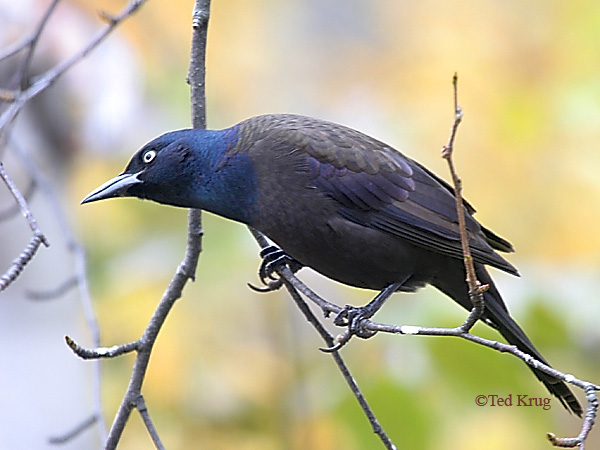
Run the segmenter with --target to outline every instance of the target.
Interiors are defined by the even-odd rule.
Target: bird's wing
[[[309,155],[310,176],[315,186],[339,203],[341,214],[348,220],[401,237],[423,248],[457,258],[463,257],[458,224],[454,192],[449,185],[420,165],[385,144],[359,132],[336,124],[318,121],[303,124],[298,130],[305,136],[303,148]],[[474,209],[465,201],[465,217],[471,251],[475,262],[491,265],[514,274],[518,273],[514,267],[494,251],[493,247],[503,250],[512,250],[510,244],[484,228],[472,216]]]

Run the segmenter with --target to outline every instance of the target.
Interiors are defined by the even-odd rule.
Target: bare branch
[[[386,448],[390,450],[395,450],[396,446],[392,442],[381,425],[359,387],[342,357],[339,351],[336,350],[331,352],[332,356],[342,375],[369,421],[372,427],[373,432],[378,436]],[[330,348],[334,346],[336,341],[333,336],[329,333],[312,312],[306,303],[292,284],[284,278],[284,283],[294,301],[307,320],[317,331]]]
[[[578,436],[574,438],[564,438],[558,437],[552,433],[547,433],[547,436],[550,442],[556,447],[569,448],[579,447],[581,450],[585,450],[585,442],[595,423],[598,411],[599,403],[596,391],[600,390],[600,386],[594,385],[590,383],[583,383],[581,387],[585,389],[588,406],[585,416],[584,422]],[[575,382],[580,380],[572,380]]]
[[[178,267],[169,285],[165,291],[141,338],[136,342],[107,349],[86,350],[76,345],[71,339],[67,337],[67,343],[81,357],[111,357],[129,351],[137,350],[137,355],[132,371],[128,387],[109,432],[105,449],[116,449],[132,409],[137,408],[158,450],[164,448],[149,415],[141,390],[153,347],[159,332],[177,299],[181,297],[183,289],[189,280],[193,280],[202,247],[201,240],[203,234],[200,211],[191,209],[188,216],[188,241],[183,261]],[[204,128],[206,123],[204,89],[206,39],[210,4],[210,0],[197,0],[194,9],[193,33],[189,75],[188,79],[190,83],[193,109],[193,125],[198,128]],[[196,18],[201,16],[202,20]]]
[[[19,112],[27,102],[50,86],[69,69],[100,44],[117,25],[131,15],[143,4],[146,0],[132,0],[117,17],[102,30],[79,52],[49,70],[34,83],[26,89],[17,94],[10,106],[0,116],[0,142],[6,138],[7,127],[11,124]],[[13,262],[8,270],[0,279],[0,291],[5,289],[16,280],[24,268],[31,260],[41,244],[49,246],[47,239],[40,229],[23,196],[8,176],[0,162],[0,176],[8,187],[33,231],[33,236],[25,249]],[[40,36],[47,22],[59,0],[55,0],[46,12],[40,24],[29,38],[5,52],[0,59],[8,57],[16,52],[29,46],[29,52],[22,67],[21,79],[24,80],[26,71]],[[22,81],[22,85],[26,84]]]
[[[161,441],[155,426],[151,418],[147,407],[143,395],[140,393],[136,401],[135,407],[139,412],[142,419],[155,445],[158,450],[165,450],[165,448]]]
[[[594,424],[598,409],[598,399],[596,391],[600,391],[600,386],[579,379],[570,374],[565,374],[542,363],[528,354],[521,351],[515,346],[483,338],[464,331],[464,323],[455,328],[422,327],[418,326],[385,324],[366,319],[361,324],[364,329],[376,332],[383,332],[395,334],[430,336],[451,336],[460,338],[504,353],[508,353],[522,360],[529,365],[554,377],[579,388],[585,391],[588,404],[585,418],[580,435],[576,438],[556,438],[553,434],[548,435],[552,442],[560,443],[563,448],[567,444],[573,446],[580,445],[586,438]],[[301,293],[323,310],[325,316],[341,311],[343,308],[323,299],[297,278],[286,265],[275,270],[283,278],[284,284]],[[330,347],[327,351],[333,350],[333,355],[338,354],[338,348],[332,347],[331,343],[335,344],[344,339],[345,333],[331,341],[325,339]],[[258,238],[259,245],[264,246]],[[316,327],[312,320],[308,321]],[[577,441],[575,445],[570,444]]]
[[[8,219],[13,217],[20,212],[19,204],[15,203],[5,209],[0,212],[0,221],[8,220]],[[33,195],[37,187],[37,185],[34,179],[32,179],[22,195],[25,200],[29,201]]]
[[[473,308],[466,321],[457,329],[459,337],[463,337],[481,317],[484,311],[483,291],[487,290],[487,286],[482,286],[476,277],[473,261],[469,247],[462,195],[462,183],[457,173],[452,159],[454,142],[458,127],[462,120],[463,112],[458,103],[458,78],[456,72],[453,77],[454,108],[455,116],[448,144],[442,148],[442,156],[447,160],[454,185],[457,213],[466,273],[466,278],[469,288],[469,296],[473,304]],[[511,348],[509,352],[521,359],[531,366],[564,381],[575,385],[586,391],[586,397],[588,401],[588,407],[580,435],[576,438],[557,438],[552,433],[548,433],[548,438],[555,446],[566,447],[574,447],[580,445],[583,449],[585,440],[594,423],[598,410],[597,386],[576,379],[571,375],[566,375],[544,364],[513,346],[506,346],[500,343],[495,343],[494,347],[500,351],[509,351],[503,347]]]
[[[484,311],[484,306],[483,293],[487,290],[487,286],[482,286],[477,279],[473,262],[469,246],[465,217],[464,206],[462,195],[462,182],[457,173],[452,159],[454,148],[454,143],[458,128],[462,120],[463,112],[458,103],[458,77],[456,72],[453,77],[454,111],[454,119],[448,143],[442,149],[442,155],[447,161],[453,181],[458,222],[466,274],[466,280],[469,287],[469,296],[473,306],[471,312],[463,324],[459,327],[465,333],[469,331],[481,317]]]
[[[69,336],[65,336],[65,340],[70,349],[82,359],[89,359],[112,358],[135,351],[139,352],[142,348],[141,340],[136,341],[125,344],[117,345],[110,347],[99,347],[92,349],[87,349],[81,346]]]
[[[5,170],[3,163],[0,162],[0,176],[9,189],[15,200],[22,214],[26,219],[33,233],[29,243],[21,253],[12,263],[8,269],[0,278],[0,292],[4,290],[16,280],[27,264],[31,261],[42,243],[48,248],[49,242],[37,224],[36,220],[28,206],[27,202],[21,193],[12,181]]]
[[[98,422],[99,417],[95,414],[80,423],[67,433],[61,436],[57,436],[49,438],[48,443],[56,445],[64,444],[70,441],[86,430],[88,429]]]
[[[49,244],[46,238],[41,231],[34,216],[29,208],[27,202],[21,193],[5,171],[3,163],[0,162],[0,176],[9,189],[15,200],[22,214],[26,219],[34,235],[38,235],[42,243],[48,248]]]
[[[0,292],[4,290],[16,280],[25,267],[32,259],[35,254],[44,240],[43,234],[34,234],[29,243],[17,258],[13,261],[8,269],[0,278]]]
[[[75,64],[80,61],[99,45],[121,22],[129,17],[139,9],[147,0],[132,0],[122,11],[91,39],[89,43],[78,52],[50,69],[42,75],[29,87],[18,94],[10,106],[5,110],[0,118],[0,139],[7,127],[12,122],[23,107],[28,101],[49,87],[55,82],[67,71]]]
[[[10,106],[4,110],[0,116],[0,143],[6,140],[8,127],[20,111],[30,100],[53,84],[68,70],[93,50],[124,20],[132,15],[146,0],[133,0],[103,29],[99,32],[78,52],[41,75],[33,84],[29,85],[28,72],[39,39],[48,21],[60,0],[54,0],[45,12],[39,24],[31,34],[22,41],[5,50],[0,57],[3,60],[23,50],[27,51],[24,59],[21,63],[17,74],[21,91],[3,89],[1,93],[2,100],[11,102]],[[19,208],[28,221],[34,235],[29,244],[0,279],[0,291],[6,289],[19,275],[27,264],[31,260],[41,244],[48,245],[46,238],[38,227],[34,217],[31,213],[24,198],[8,177],[3,167],[0,166],[0,174],[15,198]],[[80,292],[85,315],[91,332],[93,345],[99,347],[99,330],[93,310],[87,282],[85,252],[68,231],[59,207],[54,209],[67,239],[67,245],[75,257],[76,277]],[[102,414],[100,391],[100,363],[94,362],[94,400],[96,413],[94,415],[99,423],[103,441],[105,438],[105,429]],[[22,158],[32,173],[32,180],[37,180],[41,177],[30,158]],[[79,427],[67,436],[69,440],[87,427]],[[50,192],[49,197],[58,205],[54,195]],[[48,186],[45,191],[52,192]]]
[[[206,129],[206,107],[205,84],[205,45],[207,38],[209,15],[210,17],[210,0],[195,0],[192,18],[193,35],[191,49],[190,62],[187,80],[190,86],[191,96],[191,102],[192,124],[194,128]]]
[[[38,168],[33,157],[12,138],[9,142],[14,153],[18,156],[31,178],[33,185],[37,186],[47,202],[52,206],[51,210],[55,214],[55,219],[63,236],[66,246],[73,255],[75,261],[74,276],[53,292],[40,292],[31,294],[48,298],[52,295],[60,295],[70,288],[71,282],[77,286],[88,329],[90,333],[92,345],[96,347],[100,347],[100,335],[99,326],[94,311],[88,284],[86,256],[84,249],[71,231],[57,195],[50,182]],[[101,389],[101,370],[99,362],[95,361],[93,365],[94,375],[92,379],[93,387],[93,399],[96,421],[99,427],[102,441],[106,440],[106,428],[102,412]],[[80,432],[86,429],[81,427]]]
[[[0,61],[2,61],[29,47],[27,60],[31,60],[32,55],[41,35],[44,30],[47,23],[59,2],[61,0],[53,0],[52,4],[47,9],[39,24],[35,27],[33,32],[22,40],[6,48],[0,55]],[[22,66],[21,70],[22,76],[26,73],[29,61]]]
[[[78,279],[76,276],[72,276],[62,283],[57,287],[51,290],[43,291],[26,291],[26,295],[29,299],[34,300],[52,300],[60,297],[73,288],[77,287],[78,283]]]

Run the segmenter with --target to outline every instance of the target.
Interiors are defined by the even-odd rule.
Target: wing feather
[[[274,146],[280,147],[280,152],[304,152],[307,162],[304,168],[313,186],[338,203],[340,214],[348,220],[366,227],[370,227],[405,239],[420,247],[456,258],[463,258],[458,225],[454,191],[451,186],[424,167],[385,144],[360,132],[341,125],[307,117],[291,115],[273,115],[248,119],[249,126],[227,154],[232,154],[242,147],[246,151],[263,147],[267,141],[272,150]],[[512,251],[512,245],[480,225],[473,217],[475,209],[465,200],[465,217],[471,251],[476,262],[491,265],[514,274],[519,273],[512,265],[493,250]],[[244,128],[244,121],[237,127]]]

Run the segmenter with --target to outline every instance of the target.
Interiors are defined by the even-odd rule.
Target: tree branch
[[[364,413],[368,419],[372,427],[373,431],[377,435],[388,450],[395,450],[396,446],[392,442],[379,422],[342,357],[338,348],[336,348],[337,339],[332,336],[312,312],[305,301],[301,297],[299,290],[309,298],[319,305],[327,317],[332,312],[338,312],[343,309],[328,302],[321,298],[300,281],[286,265],[277,270],[277,271],[290,295],[300,310],[307,320],[321,336],[328,348],[333,350],[327,352],[331,354],[333,359]],[[263,234],[251,227],[247,227],[262,249],[267,248],[269,243]]]
[[[31,34],[20,41],[4,49],[0,56],[0,62],[18,53],[26,48],[29,48],[28,53],[32,55],[41,35],[60,0],[53,0],[51,4],[45,12],[39,23]],[[21,75],[20,80],[26,74],[27,70],[20,69]],[[28,56],[27,60],[31,60],[31,56]]]
[[[60,286],[54,290],[42,292],[34,292],[28,291],[29,298],[36,300],[55,298],[64,294],[72,287],[77,286],[87,326],[91,336],[92,345],[96,347],[100,346],[100,333],[98,323],[94,311],[87,276],[87,266],[85,250],[75,237],[70,228],[57,195],[50,182],[35,163],[33,156],[11,136],[9,143],[12,151],[21,161],[32,181],[31,185],[37,187],[44,197],[44,201],[51,205],[51,210],[54,214],[56,222],[63,236],[64,242],[68,250],[74,256],[74,275],[67,280]],[[93,369],[93,393],[94,413],[90,416],[95,419],[87,419],[81,423],[91,426],[97,422],[102,441],[106,440],[106,427],[102,413],[101,390],[101,375],[99,362],[95,362]],[[60,437],[50,438],[50,442],[63,442],[73,438],[86,429],[83,425],[78,425],[74,430]]]
[[[99,418],[98,414],[94,414],[89,417],[73,428],[68,432],[62,435],[49,438],[48,440],[50,444],[58,445],[67,443],[76,437],[83,432],[91,427],[98,422]]]
[[[31,260],[39,248],[42,243],[48,248],[49,242],[39,227],[36,220],[28,206],[27,202],[19,190],[12,181],[4,168],[4,164],[0,162],[0,176],[13,196],[22,214],[26,219],[33,233],[33,235],[29,243],[18,257],[14,260],[9,268],[0,278],[0,292],[4,290],[16,280],[25,267]]]
[[[463,112],[458,103],[458,78],[456,72],[453,77],[454,111],[454,119],[448,143],[442,149],[442,155],[447,161],[453,182],[454,188],[457,215],[467,282],[469,289],[469,295],[473,308],[464,323],[459,327],[463,333],[467,333],[481,317],[484,311],[484,307],[483,293],[487,290],[488,286],[482,286],[476,276],[474,265],[469,246],[465,218],[464,205],[462,195],[462,182],[455,169],[454,163],[452,158],[454,149],[454,143],[457,132],[463,116]]]
[[[127,344],[109,348],[85,349],[79,346],[70,338],[66,338],[69,346],[79,357],[88,358],[113,357],[136,350],[137,354],[128,387],[109,432],[105,449],[116,449],[131,412],[134,408],[138,410],[157,449],[163,449],[157,430],[153,424],[141,391],[145,375],[147,371],[151,353],[159,332],[176,301],[181,297],[183,289],[189,280],[193,280],[202,247],[201,240],[203,234],[200,211],[191,209],[188,216],[188,237],[185,255],[160,301],[141,338],[137,341]],[[189,73],[188,78],[191,88],[193,127],[204,128],[206,123],[204,83],[206,43],[210,4],[210,0],[197,0],[194,8],[192,41]]]
[[[30,100],[52,85],[67,71],[75,64],[80,61],[99,45],[120,23],[129,17],[139,9],[147,0],[132,0],[119,14],[111,19],[106,26],[95,35],[85,47],[62,62],[47,71],[39,77],[27,89],[19,91],[14,97],[10,106],[4,111],[0,117],[0,141],[5,138],[7,127],[11,124],[25,104]],[[29,45],[31,55],[41,32],[36,35],[36,33],[20,48],[23,48]],[[49,16],[48,13],[42,22],[42,27],[44,26]],[[50,8],[53,9],[59,1],[54,1]]]

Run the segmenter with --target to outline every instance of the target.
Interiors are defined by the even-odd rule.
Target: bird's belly
[[[434,275],[428,271],[427,256],[430,252],[417,248],[405,240],[381,231],[355,224],[342,218],[332,219],[319,223],[314,220],[304,222],[301,226],[285,226],[264,231],[266,235],[291,256],[303,264],[332,279],[351,286],[379,290],[396,281],[407,280],[402,290],[412,291],[428,283]]]

